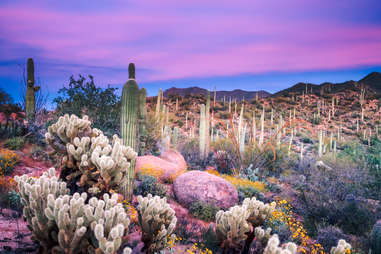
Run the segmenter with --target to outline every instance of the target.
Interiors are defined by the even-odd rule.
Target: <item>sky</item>
[[[322,83],[326,81],[337,82],[360,79],[372,71],[381,71],[381,2],[377,0],[347,0],[343,1],[321,0],[229,0],[194,0],[190,1],[168,0],[73,0],[57,1],[35,0],[0,0],[0,87],[12,95],[15,101],[20,100],[23,69],[28,58],[33,57],[35,64],[35,75],[40,81],[45,92],[49,93],[52,100],[57,94],[58,89],[68,84],[71,75],[93,75],[98,86],[104,87],[111,86],[121,88],[128,79],[128,64],[133,61],[136,66],[136,78],[139,85],[146,88],[149,95],[156,95],[159,88],[200,86],[208,89],[227,90],[241,89],[250,91],[263,90],[273,93],[299,82]]]

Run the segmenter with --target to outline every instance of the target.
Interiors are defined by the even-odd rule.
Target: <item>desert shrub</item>
[[[233,174],[235,170],[241,167],[239,158],[235,150],[234,145],[229,138],[222,138],[212,144],[213,150],[215,151],[216,159],[216,167],[219,173],[224,174]]]
[[[206,159],[201,159],[198,139],[191,139],[181,144],[179,144],[179,149],[184,158],[187,163],[189,171],[190,170],[203,170],[208,166],[215,166],[215,162],[216,160],[213,152],[210,152]]]
[[[12,150],[20,150],[24,147],[25,143],[24,138],[20,137],[13,137],[8,139],[4,142],[3,146]]]
[[[202,233],[202,242],[205,246],[208,249],[213,253],[220,253],[222,250],[220,246],[220,244],[217,238],[216,234],[213,229],[213,224],[210,224],[208,229],[204,229]]]
[[[12,190],[5,193],[1,193],[0,196],[0,205],[3,207],[9,208],[17,211],[22,212],[23,204],[22,206],[20,195],[14,190]]]
[[[348,236],[343,233],[341,229],[333,226],[328,226],[326,227],[322,227],[318,229],[317,237],[316,240],[323,246],[324,250],[324,251],[328,252],[332,249],[330,248],[337,246],[337,244],[340,239],[345,239],[343,240],[349,241]]]
[[[245,198],[249,198],[256,197],[258,200],[263,201],[264,199],[263,193],[259,192],[256,188],[250,186],[248,187],[244,186],[244,187],[239,186],[237,189],[239,201],[239,203],[243,203],[242,202]]]
[[[210,205],[206,203],[201,201],[197,201],[190,204],[189,211],[193,216],[204,221],[211,221],[215,220],[215,216],[216,214],[220,209],[220,208],[214,205]]]
[[[305,225],[307,229],[312,236],[317,236],[318,225],[323,221],[329,225],[338,226],[342,229],[345,234],[350,233],[359,235],[363,234],[369,229],[373,220],[371,219],[370,212],[367,207],[363,206],[359,200],[366,195],[368,191],[366,187],[369,177],[367,170],[350,163],[346,159],[345,161],[337,160],[336,164],[329,166],[333,169],[320,169],[312,164],[304,169],[299,176],[293,176],[289,178],[290,182],[298,191],[298,202],[300,206],[296,207],[297,213],[304,216]],[[352,209],[358,210],[359,216],[354,213]]]
[[[89,80],[80,75],[78,79],[76,79],[71,75],[68,86],[63,87],[58,92],[59,96],[53,100],[57,105],[57,116],[61,116],[67,114],[74,114],[78,116],[88,115],[92,122],[92,126],[103,131],[105,135],[110,136],[119,133],[120,117],[120,107],[119,96],[116,94],[117,88],[110,87],[103,89],[95,85],[93,76],[89,75]]]
[[[15,153],[7,149],[1,149],[0,152],[0,176],[13,174],[12,173],[13,171],[15,166],[18,162],[19,160],[19,156]]]
[[[155,176],[147,175],[143,174],[139,174],[138,179],[140,182],[138,186],[134,189],[134,194],[137,195],[147,196],[149,193],[155,196],[165,197],[166,195],[166,189],[164,185],[160,184]]]

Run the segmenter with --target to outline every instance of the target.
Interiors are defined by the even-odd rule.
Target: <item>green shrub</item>
[[[23,138],[21,137],[14,137],[9,139],[8,139],[4,142],[3,146],[12,150],[19,150],[23,148],[25,144],[25,142]]]
[[[137,195],[147,196],[149,193],[155,196],[165,197],[166,195],[166,190],[165,186],[159,183],[158,182],[157,178],[153,176],[141,174],[139,174],[138,179],[140,183],[134,190],[134,194]]]
[[[193,216],[204,221],[213,221],[215,220],[215,216],[218,211],[221,210],[220,208],[214,205],[210,205],[205,203],[206,202],[198,201],[197,202],[193,202],[190,206],[189,211]]]
[[[21,199],[19,193],[13,190],[12,190],[5,193],[1,193],[0,200],[1,206],[4,207],[12,209],[17,211],[22,212],[23,204],[22,206]]]
[[[263,194],[258,191],[258,190],[253,187],[249,186],[240,186],[237,188],[239,200],[240,204],[245,198],[250,198],[255,197],[260,200],[263,200]]]

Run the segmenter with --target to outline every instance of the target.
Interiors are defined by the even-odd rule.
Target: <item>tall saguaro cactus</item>
[[[141,105],[145,102],[145,90],[139,91],[138,85],[135,79],[135,67],[133,63],[129,63],[129,80],[125,84],[122,91],[121,106],[121,124],[120,128],[123,141],[124,145],[129,146],[136,151],[138,151],[139,144],[138,146],[139,128],[141,131],[143,122],[141,121],[145,114],[145,105]],[[134,176],[135,176],[135,161],[132,161],[129,169],[128,170],[128,180],[124,190],[126,198],[131,198],[132,196]]]
[[[34,73],[34,63],[32,58],[27,59],[27,87],[25,101],[25,108],[26,114],[28,121],[33,121],[35,116],[35,106],[36,102],[35,97],[35,92],[36,92],[41,88],[38,86],[34,86],[35,82]]]

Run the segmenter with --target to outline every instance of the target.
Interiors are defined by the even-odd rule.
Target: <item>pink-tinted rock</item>
[[[175,178],[182,173],[186,171],[187,167],[185,160],[181,154],[173,150],[169,150],[161,155],[161,157],[151,156],[152,155],[146,156],[141,156],[137,157],[136,161],[135,172],[138,173],[138,172],[145,173],[156,176],[162,181],[171,181]]]
[[[221,208],[227,209],[228,208],[235,205],[238,201],[238,195],[237,191],[233,185],[229,182],[222,178],[202,171],[190,171],[183,174],[176,178],[174,182],[174,192],[176,197],[179,202],[188,207],[192,203],[198,201],[202,201],[209,204],[214,204]]]

